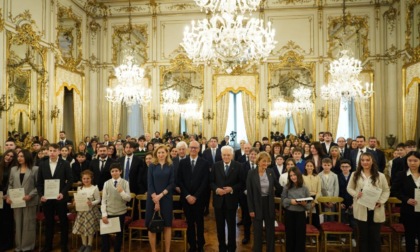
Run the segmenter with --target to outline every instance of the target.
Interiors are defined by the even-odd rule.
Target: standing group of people
[[[305,251],[306,213],[311,210],[314,227],[320,227],[316,200],[322,196],[341,196],[344,200],[341,206],[346,221],[354,228],[359,230],[358,243],[361,251],[380,251],[380,226],[385,220],[385,204],[390,194],[402,200],[401,221],[405,225],[407,251],[414,251],[415,241],[419,236],[420,213],[415,211],[415,206],[419,204],[415,199],[415,192],[420,189],[420,152],[410,150],[412,143],[408,141],[405,155],[397,157],[390,166],[392,170],[391,187],[383,171],[385,164],[376,148],[367,148],[363,135],[356,138],[357,147],[349,152],[341,141],[337,146],[329,140],[330,136],[327,131],[326,142],[301,143],[297,141],[288,141],[269,144],[266,139],[254,146],[241,140],[241,148],[235,151],[229,144],[219,145],[216,137],[212,137],[208,142],[191,140],[188,144],[180,140],[174,149],[160,142],[153,143],[153,151],[145,151],[144,136],[137,142],[129,140],[122,144],[124,155],[114,160],[108,151],[108,147],[102,143],[96,145],[92,158],[89,162],[84,152],[79,152],[73,160],[68,159],[68,140],[64,139],[57,144],[49,144],[47,155],[36,164],[30,151],[23,148],[16,153],[13,149],[13,142],[7,141],[5,146],[12,148],[4,152],[0,162],[0,174],[4,205],[1,211],[0,228],[11,227],[14,218],[15,232],[14,236],[16,251],[32,251],[35,245],[36,213],[40,203],[45,217],[45,246],[43,251],[52,251],[55,217],[60,219],[61,251],[68,251],[67,245],[68,237],[67,204],[70,199],[68,192],[74,182],[78,182],[77,192],[86,196],[89,211],[79,212],[72,232],[81,236],[82,242],[79,252],[90,252],[94,235],[99,229],[100,221],[107,223],[113,218],[118,218],[123,231],[127,205],[131,199],[130,193],[143,194],[147,192],[146,213],[146,226],[150,224],[155,212],[159,212],[164,221],[163,237],[165,241],[165,251],[170,251],[173,213],[173,208],[183,208],[188,224],[187,235],[190,252],[204,251],[204,216],[208,213],[210,192],[212,192],[219,251],[236,251],[236,224],[244,224],[244,245],[251,239],[251,225],[253,225],[253,251],[262,251],[264,239],[267,251],[274,251],[274,228],[276,216],[274,197],[281,197],[285,215],[287,251]],[[363,188],[368,185],[378,188],[382,191],[374,208],[370,209],[358,203],[363,194]],[[22,208],[11,208],[13,201],[9,196],[9,189],[24,188],[26,206]],[[45,199],[44,192],[46,180],[56,179],[59,184],[59,193],[55,199]],[[13,233],[2,232],[0,245],[4,251],[13,247]],[[109,235],[102,235],[102,252],[110,251]],[[156,251],[156,233],[148,232],[149,240],[152,251]],[[116,235],[114,251],[120,251],[123,237],[121,232]],[[238,204],[242,210],[242,223],[236,223]],[[173,203],[173,194],[180,194],[180,203]],[[333,205],[328,202],[320,207],[334,210]],[[312,197],[312,201],[301,201],[296,199]]]

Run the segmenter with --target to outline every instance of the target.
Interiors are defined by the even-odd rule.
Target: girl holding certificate
[[[389,197],[390,191],[385,175],[378,171],[378,167],[372,154],[368,152],[360,154],[359,163],[355,172],[351,174],[347,188],[348,193],[353,197],[353,214],[357,222],[359,233],[359,238],[360,252],[372,252],[381,251],[381,244],[380,233],[381,223],[385,222],[385,204]],[[366,197],[377,198],[376,203],[372,209],[365,206],[366,205],[361,203],[366,201]],[[376,191],[378,194],[363,192],[363,188],[371,188],[368,192]],[[361,199],[363,196],[365,199]]]
[[[101,215],[97,206],[101,202],[100,195],[99,191],[97,186],[92,185],[93,172],[89,170],[84,170],[81,174],[82,186],[78,187],[77,192],[78,197],[81,195],[86,196],[86,202],[80,204],[87,204],[88,208],[88,211],[80,211],[77,209],[78,207],[76,202],[77,217],[75,223],[73,227],[73,234],[77,234],[81,236],[82,241],[82,245],[78,251],[81,252],[92,252],[92,244],[94,235],[99,229],[99,220],[101,219]]]
[[[16,246],[15,251],[31,251],[35,248],[36,234],[36,216],[37,206],[39,202],[39,198],[36,186],[38,171],[38,167],[33,165],[33,160],[31,152],[25,149],[23,149],[17,154],[18,166],[12,167],[10,174],[9,181],[7,203],[12,204],[14,199],[10,197],[11,189],[24,188],[24,195],[23,199],[26,203],[26,207],[14,208],[15,232],[15,244]]]
[[[9,175],[12,167],[17,164],[17,154],[13,150],[9,149],[10,150],[5,151],[0,161],[0,192],[2,193],[0,199],[3,207],[0,211],[0,251],[4,251],[9,250],[13,247],[13,232],[10,232],[10,228],[13,224],[13,212],[9,204],[6,203],[6,197],[8,187],[9,179]],[[10,141],[6,141],[6,145],[7,143]]]
[[[408,170],[401,171],[397,174],[393,184],[392,185],[392,194],[402,201],[401,208],[401,220],[405,229],[406,252],[415,252],[415,238],[420,236],[420,212],[415,210],[420,206],[420,200],[415,196],[419,197],[420,191],[420,152],[412,151],[406,155],[407,158]],[[420,252],[420,247],[416,250]]]

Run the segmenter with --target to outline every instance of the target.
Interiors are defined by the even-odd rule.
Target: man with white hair
[[[238,206],[240,192],[243,187],[242,172],[242,165],[238,162],[233,160],[234,152],[233,148],[230,146],[224,146],[221,148],[222,160],[215,163],[212,168],[210,178],[210,186],[213,192],[213,204],[216,220],[218,243],[219,241],[219,251],[227,251],[232,252],[236,250],[236,214]],[[228,244],[226,244],[225,223],[227,223],[228,235]]]
[[[181,160],[186,158],[187,157],[186,152],[187,154],[187,149],[188,147],[185,141],[181,141],[177,143],[176,147],[178,156],[172,159],[173,163],[174,170],[175,186],[175,190],[178,195],[180,192],[180,187],[179,187],[177,179],[178,171],[179,164]]]
[[[246,141],[244,140],[240,140],[240,149],[236,150],[234,154],[235,156],[235,161],[242,162],[240,161],[242,158],[244,154],[245,156],[245,152],[244,148]]]

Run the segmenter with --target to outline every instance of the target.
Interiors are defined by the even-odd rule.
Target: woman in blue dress
[[[168,150],[165,145],[160,145],[153,151],[153,161],[148,168],[148,189],[147,194],[148,196],[146,206],[146,226],[148,227],[155,211],[159,211],[165,223],[164,233],[165,245],[165,251],[168,252],[170,251],[171,236],[172,216],[173,203],[172,194],[174,187],[174,171],[171,159],[170,158]],[[148,234],[152,252],[156,252],[156,234],[149,231]]]

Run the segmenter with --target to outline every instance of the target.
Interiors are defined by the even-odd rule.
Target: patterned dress
[[[82,193],[87,195],[88,199],[92,202],[92,206],[89,211],[82,211],[77,213],[77,217],[75,223],[73,227],[73,234],[83,235],[85,236],[90,235],[94,235],[99,229],[99,224],[101,216],[98,205],[101,201],[99,191],[97,186],[93,186],[87,187],[79,187],[76,193]]]

